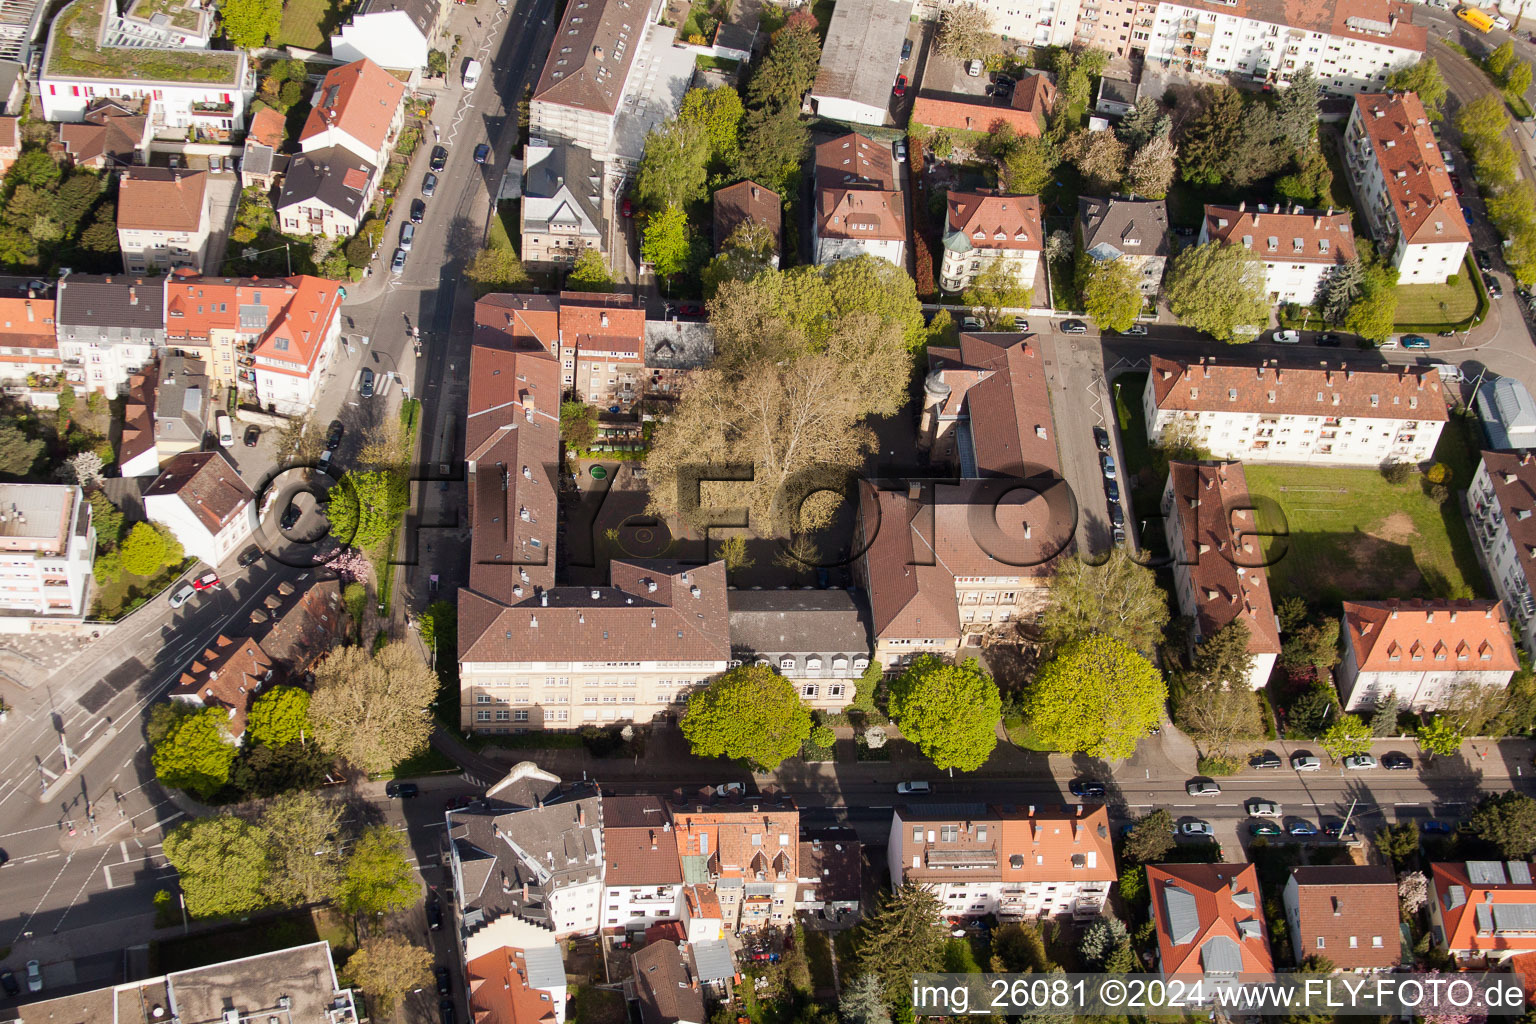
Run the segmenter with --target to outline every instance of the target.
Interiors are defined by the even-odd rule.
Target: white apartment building
[[[1344,655],[1335,678],[1344,708],[1349,711],[1371,710],[1393,696],[1401,709],[1419,712],[1440,709],[1459,688],[1472,686],[1503,690],[1520,664],[1502,601],[1480,600],[1413,599],[1378,602],[1344,601],[1342,620]]]
[[[684,884],[677,843],[667,804],[659,797],[651,795],[605,796],[602,801],[603,838],[605,859],[602,931],[606,934],[640,931],[660,921],[678,920],[682,916]]]
[[[1296,302],[1307,306],[1315,302],[1320,286],[1336,267],[1357,257],[1349,213],[1306,211],[1298,206],[1271,209],[1262,203],[1250,212],[1245,201],[1234,207],[1207,205],[1198,243],[1240,244],[1257,255],[1264,266],[1266,289],[1271,303]]]
[[[1431,368],[1402,366],[1387,370],[1353,369],[1345,362],[1314,369],[1280,365],[1277,360],[1251,365],[1225,365],[1203,357],[1198,363],[1153,356],[1144,397],[1147,435],[1155,443],[1171,425],[1192,429],[1197,440],[1217,458],[1261,462],[1311,463],[1340,466],[1378,467],[1388,462],[1422,462],[1432,458],[1441,430],[1449,418],[1438,374]]]
[[[82,381],[89,389],[114,397],[127,389],[130,378],[150,362],[165,344],[164,279],[69,274],[59,280],[55,315],[59,357],[70,379]]]
[[[1070,46],[1081,17],[1082,0],[940,0],[918,0],[915,12],[925,19],[939,18],[945,10],[974,5],[988,14],[991,29],[1009,43],[1037,46]]]
[[[1401,284],[1437,284],[1462,271],[1470,236],[1438,145],[1418,95],[1411,93],[1363,94],[1357,96],[1345,132],[1344,155],[1351,186],[1382,253],[1390,255]]]
[[[660,0],[596,0],[595,6],[590,0],[585,5],[569,4],[554,38],[529,104],[531,135],[577,144],[602,160],[614,155],[616,124],[625,101],[639,84],[635,61],[649,24],[657,20]]]
[[[162,524],[174,533],[187,553],[215,567],[225,563],[252,536],[257,526],[258,509],[255,495],[220,450],[185,452],[170,459],[145,493],[143,501],[146,519]]]
[[[347,150],[373,167],[382,168],[387,164],[403,122],[404,83],[365,57],[327,72],[312,98],[313,107],[299,136],[303,153],[316,154],[338,147]]]
[[[909,881],[927,887],[940,899],[945,917],[978,917],[991,914],[1006,922],[1069,914],[1074,920],[1089,920],[1101,914],[1117,876],[1106,806],[1023,807],[968,803],[926,807],[901,804],[894,809],[888,843],[888,866],[893,889]]]
[[[1413,24],[1410,4],[1395,0],[1341,0],[1335,4],[1288,8],[1246,0],[1219,3],[1200,0],[1163,1],[1138,5],[1130,45],[1165,67],[1186,67],[1206,74],[1247,76],[1254,81],[1283,86],[1308,66],[1325,92],[1345,95],[1383,86],[1392,70],[1421,61],[1427,48],[1427,29]]]
[[[1007,195],[992,193],[965,193],[950,191],[947,195],[947,217],[942,238],[944,252],[940,272],[940,286],[947,292],[963,292],[991,261],[1001,259],[1021,286],[1031,288],[1038,272],[1043,243],[1043,233],[1038,196]]]
[[[1175,589],[1180,611],[1194,620],[1193,643],[1197,645],[1239,619],[1249,631],[1248,651],[1251,656],[1247,685],[1256,690],[1266,685],[1281,649],[1278,622],[1257,535],[1257,523],[1241,463],[1205,463],[1172,461],[1161,502],[1164,532],[1174,560]]]
[[[279,415],[302,415],[313,405],[327,368],[340,346],[342,290],[335,282],[307,275],[273,282],[270,289],[262,288],[271,307],[282,307],[282,312],[269,320],[267,330],[255,344],[251,357],[250,374],[259,403],[273,406]]]
[[[181,267],[203,272],[210,234],[207,172],[148,167],[131,167],[120,176],[117,215],[118,238],[126,272],[131,274],[162,273]]]
[[[1472,518],[1472,534],[1481,551],[1497,593],[1511,617],[1515,635],[1528,652],[1536,652],[1536,601],[1532,595],[1532,581],[1536,579],[1536,455],[1522,451],[1484,451],[1467,496]]]
[[[32,628],[36,617],[84,617],[86,590],[92,574],[96,541],[91,507],[78,486],[0,483],[0,632],[25,632]]]

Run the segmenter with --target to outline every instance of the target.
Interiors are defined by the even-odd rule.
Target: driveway
[[[206,272],[212,275],[221,274],[230,232],[233,226],[240,193],[238,175],[234,173],[219,172],[208,174],[208,189],[210,234],[205,264]]]

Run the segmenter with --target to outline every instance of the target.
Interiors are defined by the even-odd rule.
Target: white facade
[[[1528,652],[1536,651],[1536,605],[1527,571],[1528,560],[1534,556],[1529,538],[1520,546],[1510,532],[1513,526],[1523,529],[1526,523],[1536,522],[1532,505],[1513,504],[1506,508],[1492,479],[1489,461],[1490,456],[1502,463],[1496,471],[1516,475],[1506,487],[1512,488],[1508,493],[1520,495],[1521,479],[1536,479],[1531,467],[1520,466],[1521,455],[1506,453],[1484,453],[1467,494],[1471,514],[1472,534],[1481,551],[1498,595],[1511,616],[1511,626],[1518,640]]]
[[[1070,46],[1074,40],[1074,31],[1080,19],[1081,0],[981,0],[973,4],[965,0],[918,0],[917,13],[926,18],[939,18],[943,11],[964,6],[975,6],[989,15],[991,30],[1010,43],[1038,46]]]
[[[75,363],[83,370],[83,382],[91,390],[114,396],[126,388],[129,378],[154,359],[157,349],[156,345],[140,341],[101,342],[94,339],[89,341],[71,339],[65,336],[65,330],[61,329],[59,340],[60,359],[66,364]]]
[[[79,487],[66,485],[0,484],[0,508],[6,513],[0,521],[0,615],[7,619],[24,616],[84,616],[86,590],[92,574],[96,540],[91,509]]]
[[[347,150],[376,168],[386,167],[395,142],[403,125],[404,103],[397,101],[386,136],[377,148],[358,138],[338,124],[330,124],[301,140],[301,151],[307,153],[312,153],[336,146]],[[321,92],[316,92],[315,101],[318,106],[324,87],[322,83]]]
[[[325,338],[317,365],[308,373],[278,367],[275,361],[258,354],[253,369],[257,396],[262,405],[272,404],[278,415],[287,416],[301,415],[312,408],[326,369],[332,357],[339,338],[339,318],[332,321]]]
[[[649,721],[655,714],[684,705],[692,691],[727,670],[727,659],[715,661],[679,662],[644,661],[620,667],[605,663],[557,662],[497,663],[461,660],[461,699],[466,719],[465,728],[480,731],[575,728],[621,721]]]
[[[126,272],[132,274],[156,272],[166,273],[177,268],[191,268],[202,273],[210,235],[208,202],[205,194],[197,228],[192,231],[177,231],[119,228],[118,235]]]
[[[831,96],[813,96],[818,114],[823,117],[838,121],[867,125],[884,125],[887,110],[885,104],[877,105],[846,98]]]
[[[605,907],[603,925],[604,929],[642,930],[662,921],[675,921],[681,917],[683,884],[677,883],[657,885],[607,885],[604,894]]]
[[[356,15],[331,38],[331,53],[344,64],[365,58],[386,69],[426,69],[430,42],[407,11],[398,9]]]
[[[1460,687],[1469,685],[1501,690],[1509,683],[1512,671],[1485,671],[1446,669],[1429,662],[1429,667],[1400,671],[1360,671],[1357,650],[1347,635],[1337,678],[1341,701],[1346,711],[1370,711],[1389,697],[1396,697],[1400,709],[1418,712],[1437,710],[1443,706],[1446,699]]]
[[[832,238],[821,236],[818,231],[815,235],[815,264],[825,265],[841,260],[866,255],[882,258],[898,266],[904,266],[905,241],[897,239],[868,239],[836,237]]]
[[[257,526],[258,509],[255,501],[244,502],[219,529],[213,530],[191,509],[180,494],[151,495],[143,498],[145,516],[150,522],[162,524],[173,532],[189,556],[194,556],[211,566],[217,567],[234,554],[254,533]]]
[[[970,287],[976,277],[995,258],[1000,257],[1012,269],[1019,284],[1024,287],[1030,287],[1034,281],[1039,267],[1040,251],[1035,249],[1023,250],[980,248],[972,247],[962,250],[950,249],[949,238],[956,232],[945,232],[944,253],[940,276],[942,290],[949,292],[960,292]],[[962,235],[959,241],[965,241]]]

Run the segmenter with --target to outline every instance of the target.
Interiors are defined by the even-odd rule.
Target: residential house
[[[163,279],[69,274],[59,280],[55,309],[59,356],[68,375],[90,389],[112,397],[122,393],[132,375],[148,364],[165,343]]]
[[[258,316],[267,316],[267,326],[256,340],[249,342],[249,368],[255,401],[280,415],[302,415],[313,406],[323,376],[339,346],[343,291],[335,282],[307,275],[271,281],[270,286],[250,287],[250,304],[241,311],[243,337],[247,320],[253,325]]]
[[[1463,688],[1476,687],[1502,691],[1520,664],[1503,601],[1459,599],[1395,599],[1381,602],[1344,601],[1342,623],[1344,654],[1336,678],[1343,706],[1349,711],[1370,710],[1393,697],[1401,709],[1417,712],[1439,710]]]
[[[705,1024],[708,1018],[701,983],[691,961],[676,941],[662,940],[649,943],[631,955],[633,974],[625,988],[639,1004],[641,1024]]]
[[[279,677],[279,669],[256,641],[247,637],[231,638],[221,633],[189,664],[167,694],[170,699],[203,708],[217,707],[228,711],[230,736],[237,744],[242,740],[250,705],[263,688]]]
[[[148,164],[151,125],[150,118],[146,112],[146,101],[129,102],[111,98],[93,100],[84,111],[80,122],[59,125],[59,136],[65,150],[75,166],[94,170]]]
[[[0,382],[17,385],[25,384],[30,374],[51,377],[59,375],[63,368],[60,357],[55,321],[55,300],[49,295],[47,286],[41,289],[31,287],[38,282],[17,279],[0,281]]]
[[[1128,115],[1135,108],[1137,88],[1136,84],[1128,79],[1116,77],[1106,74],[1100,80],[1098,93],[1093,112],[1110,117],[1120,118]]]
[[[1103,805],[1031,806],[1024,808],[1010,804],[954,803],[928,806],[899,804],[894,810],[887,850],[892,888],[911,882],[934,891],[947,918],[995,915],[1001,922],[1069,915],[1075,920],[1089,920],[1101,914],[1117,877],[1107,810]]]
[[[465,963],[470,1017],[477,1024],[564,1024],[568,999],[565,969],[560,949],[552,944],[525,949],[502,947],[484,953]]]
[[[1233,622],[1242,621],[1249,632],[1248,651],[1252,657],[1247,680],[1225,680],[1230,686],[1242,682],[1256,690],[1266,685],[1281,649],[1278,621],[1259,542],[1258,525],[1241,462],[1196,462],[1172,461],[1160,503],[1169,552],[1174,554],[1174,578],[1180,613],[1194,619],[1193,644],[1202,643]]]
[[[822,49],[820,68],[809,94],[818,116],[854,124],[883,125],[887,119],[891,88],[901,70],[901,51],[913,9],[912,0],[843,0],[842,6],[834,9]]]
[[[676,921],[681,915],[683,880],[682,869],[668,808],[662,798],[652,795],[603,797],[604,908],[601,928],[605,935],[641,931],[661,921]]]
[[[339,239],[354,235],[369,209],[377,189],[378,177],[373,166],[350,150],[338,146],[293,156],[288,163],[274,208],[281,230],[290,235],[321,235]]]
[[[674,399],[679,397],[692,373],[711,365],[715,351],[715,329],[706,321],[684,321],[674,316],[670,321],[647,320],[645,324],[645,349],[643,360],[642,396],[651,399]]]
[[[571,265],[585,248],[594,248],[605,255],[609,223],[604,215],[602,166],[587,148],[563,141],[550,142],[534,137],[525,145],[523,195],[520,207],[521,260],[525,266],[548,269]]]
[[[728,600],[732,665],[756,663],[769,665],[796,685],[803,700],[814,707],[837,712],[847,707],[856,696],[857,682],[869,665],[871,646],[869,610],[863,596],[846,589],[815,589],[811,590],[738,590],[731,593]]]
[[[1359,207],[1377,243],[1379,253],[1391,260],[1400,284],[1439,284],[1461,272],[1471,236],[1421,100],[1415,93],[1358,94],[1345,131],[1344,161]]]
[[[1532,596],[1532,584],[1536,579],[1536,455],[1523,451],[1484,451],[1467,493],[1473,535],[1506,612],[1512,617],[1511,627],[1528,652],[1536,651],[1536,602]]]
[[[91,506],[78,486],[16,483],[0,483],[0,632],[27,632],[34,621],[53,617],[82,619],[86,611],[85,596],[92,574],[96,543]]]
[[[1133,196],[1104,198],[1083,196],[1079,198],[1077,229],[1080,251],[1096,262],[1104,263],[1124,260],[1131,268],[1144,296],[1151,302],[1159,293],[1166,264],[1171,254],[1166,202],[1162,200],[1138,199]]]
[[[1241,974],[1260,975],[1273,974],[1274,965],[1267,939],[1256,866],[1251,864],[1174,864],[1146,865],[1146,872],[1158,945],[1157,969],[1165,979],[1201,977],[1212,983]]]
[[[120,473],[124,476],[158,476],[162,464],[183,453],[199,451],[210,429],[214,415],[214,395],[200,360],[169,354],[130,380],[128,407],[119,455]],[[148,419],[141,419],[140,408]]]
[[[644,306],[630,294],[567,292],[560,293],[558,304],[558,342],[554,350],[560,360],[563,386],[583,401],[602,408],[617,404],[627,408],[639,398],[643,388],[645,329]]]
[[[565,10],[529,104],[530,130],[534,137],[565,141],[603,160],[614,153],[616,126],[623,105],[638,89],[644,72],[636,59],[648,25],[658,20],[659,0],[649,0],[637,6],[629,0],[599,0],[585,8],[572,5]]]
[[[838,826],[812,830],[802,829],[799,847],[799,886],[796,898],[796,909],[801,912],[819,913],[825,920],[836,922],[847,920],[849,914],[856,921],[862,907],[862,847],[857,834],[852,828]]]
[[[1434,945],[1459,962],[1497,964],[1519,954],[1536,951],[1536,886],[1533,882],[1531,864],[1523,860],[1432,863],[1430,877],[1428,908]]]
[[[248,615],[242,631],[260,642],[267,655],[283,669],[290,680],[304,678],[315,663],[348,635],[352,624],[341,600],[341,584],[336,578],[317,580],[301,590],[287,580],[279,582]]]
[[[1018,136],[1038,137],[1044,134],[1055,105],[1057,92],[1049,76],[1041,71],[1023,74],[1005,101],[968,94],[925,89],[919,93],[912,106],[911,121],[931,128],[973,132],[989,132],[1000,123],[1009,125]]]
[[[685,883],[710,885],[719,904],[725,931],[744,933],[766,926],[784,927],[794,922],[798,870],[799,810],[793,799],[781,794],[723,798],[707,790],[673,801],[671,811]]]
[[[782,200],[778,193],[755,182],[748,180],[717,190],[713,196],[713,235],[714,251],[719,252],[734,232],[745,223],[758,223],[771,231],[772,243],[771,262],[777,268],[782,244]]]
[[[719,898],[712,887],[706,883],[693,883],[684,886],[682,892],[682,923],[684,927],[685,936],[690,943],[697,943],[722,941],[725,933],[723,914]]]
[[[1200,244],[1218,241],[1224,244],[1239,244],[1258,255],[1265,271],[1265,285],[1271,304],[1287,303],[1310,305],[1316,301],[1321,287],[1336,268],[1357,258],[1349,213],[1306,211],[1298,206],[1270,209],[1261,205],[1250,211],[1244,201],[1235,207],[1207,205],[1198,240]]]
[[[164,273],[177,268],[189,268],[200,273],[204,268],[210,233],[207,172],[157,167],[131,167],[120,174],[117,210],[117,231],[125,269],[128,274]]]
[[[131,40],[113,28],[122,25],[117,0],[73,0],[52,19],[38,72],[36,91],[46,121],[79,122],[94,100],[112,98],[131,104],[145,103],[152,133],[209,141],[225,141],[244,126],[246,108],[256,93],[256,75],[246,50],[208,50],[206,42],[189,36],[184,46],[169,31],[157,40]]]
[[[965,291],[992,262],[1001,261],[1021,287],[1033,288],[1039,268],[1043,244],[1043,230],[1038,196],[1024,196],[990,192],[964,192],[949,191],[946,195],[947,214],[942,239],[944,252],[940,272],[940,285],[947,292],[956,293]]]
[[[316,159],[336,148],[345,149],[375,169],[386,167],[403,122],[404,83],[366,57],[335,68],[327,73],[314,95],[312,109],[299,135],[300,150]]]
[[[1394,872],[1387,866],[1350,864],[1293,867],[1282,896],[1295,963],[1313,956],[1327,958],[1336,970],[1361,973],[1389,971],[1397,967],[1402,957],[1398,887]]]
[[[1431,367],[1352,368],[1348,362],[1322,361],[1315,366],[1281,365],[1277,359],[1247,365],[1170,359],[1153,355],[1144,397],[1147,437],[1156,441],[1168,430],[1193,439],[1220,459],[1342,466],[1377,467],[1390,462],[1418,463],[1432,459],[1440,434],[1448,419],[1447,405],[1438,373]]]
[[[323,939],[304,945],[228,960],[173,973],[28,1003],[22,1021],[80,1022],[179,1021],[221,1022],[267,1020],[276,1015],[283,1024],[356,1024],[360,1010],[352,989],[341,985],[336,973],[330,943]]]
[[[425,72],[428,66],[428,54],[435,41],[443,13],[442,0],[364,0],[331,38],[331,54],[341,61],[366,60],[381,68],[400,71]]]
[[[26,66],[17,60],[8,58],[20,55],[20,43],[31,44],[32,25],[18,25],[13,22],[0,45],[0,112],[14,117],[22,113],[28,95]],[[32,18],[40,20],[46,13],[45,5],[35,4],[32,11]]]
[[[161,473],[144,493],[143,501],[146,519],[164,525],[176,535],[188,555],[217,568],[233,555],[254,533],[257,523],[258,507],[253,493],[221,451],[191,451],[170,458]]]
[[[269,192],[288,166],[288,157],[279,153],[285,139],[285,119],[279,111],[271,107],[264,107],[253,115],[245,141],[240,162],[240,177],[242,188],[255,187]]]
[[[1197,73],[1245,80],[1255,85],[1282,88],[1304,69],[1310,69],[1324,92],[1340,96],[1383,87],[1392,70],[1421,62],[1427,49],[1427,28],[1414,24],[1412,5],[1394,0],[1342,0],[1334,4],[1310,6],[1275,6],[1247,0],[1219,4],[1198,0],[1151,0],[1136,5],[1134,16],[1123,10],[1114,23],[1132,22],[1130,47],[1144,52],[1148,66],[1176,64],[1190,66]]]
[[[985,0],[975,3],[971,0],[918,0],[915,11],[927,21],[942,17],[943,12],[963,6],[974,6],[988,15],[992,32],[1016,47],[1051,46],[1070,47],[1074,41],[1076,28],[1082,16],[1080,0]]]
[[[143,477],[156,478],[160,471],[160,459],[155,429],[155,393],[158,382],[158,363],[152,362],[148,366],[130,378],[126,394],[122,426],[117,455],[119,476],[128,479]]]
[[[895,178],[893,161],[889,147],[852,132],[820,144],[815,149],[815,202],[812,247],[818,266],[863,254],[884,258],[903,267],[907,233],[903,197]],[[877,0],[886,4],[897,0]]]
[[[1521,381],[1513,377],[1502,377],[1490,380],[1485,377],[1475,391],[1475,405],[1488,441],[1487,449],[1506,450],[1536,448],[1536,400]]]

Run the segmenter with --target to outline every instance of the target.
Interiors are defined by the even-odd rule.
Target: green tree
[[[500,291],[515,291],[528,286],[529,280],[515,250],[506,247],[486,246],[476,254],[465,269],[465,277],[475,283],[477,295]]]
[[[258,696],[251,706],[246,723],[246,737],[249,742],[271,747],[279,747],[302,739],[311,732],[308,721],[308,709],[311,697],[307,691],[294,686],[277,686]]]
[[[812,85],[819,70],[821,55],[820,39],[813,25],[801,23],[783,28],[774,34],[764,58],[748,84],[748,104],[755,108],[787,109],[792,112],[797,111],[806,93]]]
[[[658,278],[669,278],[682,271],[687,264],[691,249],[691,245],[686,215],[679,206],[670,206],[649,218],[644,233],[641,248],[641,259],[650,265]]]
[[[1257,254],[1241,245],[1224,245],[1214,242],[1189,247],[1173,259],[1168,275],[1166,289],[1170,309],[1181,322],[1225,342],[1250,342],[1268,322],[1270,307],[1265,287],[1264,267]]]
[[[1292,595],[1276,603],[1276,615],[1281,633],[1290,633],[1304,625],[1310,615],[1310,611],[1304,598],[1296,595]]]
[[[353,845],[345,860],[337,898],[338,905],[348,914],[373,916],[402,909],[415,903],[420,897],[420,885],[406,856],[407,851],[403,835],[386,824],[369,827]]]
[[[1372,734],[1369,726],[1352,714],[1342,714],[1334,720],[1319,739],[1319,745],[1332,757],[1336,759],[1369,752]]]
[[[719,253],[702,271],[702,281],[706,298],[714,298],[723,284],[729,281],[747,281],[761,273],[774,267],[778,255],[778,242],[772,229],[759,221],[749,220],[738,225],[723,243]]]
[[[1308,736],[1319,736],[1335,714],[1341,713],[1335,691],[1329,682],[1319,680],[1294,700],[1289,710],[1289,722],[1294,730]]]
[[[229,732],[229,715],[226,708],[215,706],[181,718],[171,728],[164,739],[153,748],[151,760],[157,777],[162,783],[188,792],[205,799],[227,783],[237,751]]]
[[[178,872],[188,915],[195,918],[245,915],[268,905],[267,884],[270,874],[268,838],[264,830],[230,815],[189,820],[166,835],[163,846],[166,859]]]
[[[1501,137],[1508,124],[1508,119],[1503,102],[1497,94],[1489,93],[1478,96],[1461,106],[1456,119],[1456,127],[1463,137],[1475,144],[1485,139]]]
[[[1431,57],[1395,70],[1388,78],[1387,86],[1390,90],[1412,92],[1417,94],[1431,120],[1438,121],[1443,117],[1442,109],[1447,95],[1447,87],[1440,73],[1436,59]]]
[[[1367,339],[1381,341],[1389,337],[1395,326],[1398,296],[1397,287],[1397,270],[1387,264],[1373,261],[1366,269],[1361,294],[1350,307],[1344,321],[1344,328]]]
[[[80,246],[86,251],[104,255],[118,253],[119,247],[116,225],[115,203],[107,202],[99,206],[91,224],[80,235]]]
[[[433,958],[431,951],[406,939],[392,936],[375,936],[364,940],[356,952],[346,962],[347,975],[376,1001],[382,1011],[387,1011],[407,994],[430,983]]]
[[[1042,630],[1044,642],[1049,649],[1097,633],[1124,642],[1137,650],[1150,653],[1158,643],[1169,620],[1167,596],[1157,582],[1154,571],[1136,562],[1124,549],[1115,549],[1102,564],[1094,564],[1080,557],[1061,560],[1052,576]]]
[[[1140,864],[1159,863],[1176,844],[1175,825],[1172,815],[1167,809],[1158,808],[1135,820],[1126,835],[1122,855]]]
[[[423,645],[430,651],[440,643],[447,649],[456,646],[457,606],[453,600],[441,599],[431,603],[417,621],[418,633]]]
[[[1428,723],[1418,728],[1416,738],[1420,747],[1432,755],[1449,757],[1454,755],[1459,751],[1463,737],[1461,733],[1446,716],[1437,715]]]
[[[748,111],[742,122],[735,176],[754,180],[767,185],[783,196],[796,187],[800,166],[809,145],[810,136],[808,126],[798,115],[798,107],[781,107],[772,106]]]
[[[1507,92],[1516,96],[1523,96],[1532,83],[1532,65],[1526,61],[1516,61],[1510,65],[1506,72],[1504,80],[1504,86]]]
[[[223,0],[220,9],[220,21],[222,33],[236,49],[254,49],[263,46],[269,38],[276,35],[280,31],[283,8],[282,0]]]
[[[1079,129],[1066,138],[1061,151],[1064,158],[1074,164],[1087,180],[1089,187],[1097,191],[1109,191],[1116,187],[1125,173],[1127,153],[1125,145],[1111,132]]]
[[[941,920],[943,908],[934,892],[925,886],[907,882],[894,892],[882,895],[877,909],[861,926],[857,939],[855,960],[858,973],[880,978],[887,1000],[903,1000],[915,974],[939,970],[947,935]]]
[[[59,163],[44,148],[25,148],[5,176],[4,183],[9,190],[19,185],[26,185],[45,190],[51,190],[59,181],[63,173]]]
[[[231,783],[245,798],[264,798],[299,790],[309,790],[320,787],[335,766],[335,759],[317,744],[294,742],[276,748],[253,744],[241,749],[231,770]]]
[[[448,66],[447,55],[444,51],[436,49],[430,49],[428,55],[428,76],[433,77],[446,77]]]
[[[1324,319],[1331,324],[1342,325],[1352,305],[1364,289],[1366,276],[1363,262],[1357,257],[1336,266],[1323,282],[1320,291],[1321,308]]]
[[[338,891],[341,879],[340,831],[345,804],[313,792],[298,792],[279,797],[264,807],[260,823],[268,838],[272,874],[267,885],[271,901],[282,904],[300,906],[331,899]]]
[[[199,713],[200,709],[197,706],[184,701],[166,700],[151,705],[146,716],[145,733],[147,743],[152,748],[165,740],[182,718]]]
[[[0,426],[0,473],[12,476],[27,476],[46,446],[41,439],[31,439],[15,426]]]
[[[786,759],[796,755],[812,730],[811,710],[801,701],[796,687],[764,664],[733,668],[691,696],[680,727],[696,756],[741,758],[762,769],[775,770]]]
[[[1275,186],[1277,194],[1288,201],[1304,205],[1330,205],[1333,176],[1325,155],[1315,146],[1310,152],[1296,154],[1293,172],[1277,180]]]
[[[1320,673],[1330,671],[1338,662],[1339,623],[1337,619],[1329,619],[1319,624],[1306,623],[1290,634],[1283,643],[1280,662],[1288,667],[1299,668],[1306,666],[1315,667]]]
[[[1055,169],[1061,161],[1061,157],[1054,144],[1046,137],[1020,138],[1007,152],[1000,162],[1000,183],[1005,191],[1016,194],[1036,195],[1044,191],[1054,180]]]
[[[1379,852],[1390,860],[1398,871],[1410,865],[1417,856],[1420,844],[1420,837],[1417,822],[1410,820],[1405,820],[1393,825],[1385,825],[1374,834],[1373,839]]]
[[[1258,699],[1245,681],[1229,683],[1217,678],[1203,678],[1192,676],[1182,681],[1178,691],[1174,709],[1174,722],[1200,742],[1203,751],[1222,757],[1230,756],[1235,743],[1263,735],[1263,726]]]
[[[1020,281],[1017,263],[998,254],[983,264],[982,268],[961,296],[961,303],[977,311],[987,331],[1010,330],[1016,317],[1006,310],[1027,309],[1032,303],[1032,290]]]
[[[1397,720],[1399,709],[1399,701],[1395,694],[1390,694],[1381,700],[1373,710],[1369,723],[1373,736],[1380,737],[1390,736],[1397,732]]]
[[[884,986],[879,976],[872,973],[859,975],[844,987],[838,1003],[839,1014],[846,1024],[891,1024],[890,1008],[885,996]]]
[[[711,142],[700,124],[684,122],[674,118],[651,130],[647,137],[636,180],[635,193],[641,205],[657,214],[672,207],[683,207],[704,197]]]
[[[597,411],[587,403],[577,400],[562,402],[560,410],[560,428],[561,438],[567,447],[579,450],[589,449],[596,439],[596,429]]]
[[[567,289],[591,292],[608,292],[613,290],[614,282],[600,251],[594,247],[585,247],[578,255],[567,278]]]
[[[912,741],[940,769],[956,768],[969,772],[981,768],[996,745],[996,727],[1001,719],[1001,698],[996,684],[974,658],[953,666],[932,655],[919,655],[890,685],[889,711],[900,727],[903,737]]]
[[[1185,128],[1180,143],[1180,176],[1186,181],[1196,185],[1213,186],[1221,184],[1229,156],[1239,143],[1240,125],[1243,113],[1243,101],[1241,95],[1229,86],[1205,86],[1194,95],[1199,112]]]
[[[395,471],[353,470],[347,472],[329,492],[325,505],[325,514],[329,522],[331,534],[342,542],[366,549],[388,540],[399,526],[408,505],[407,481]]]
[[[730,86],[720,86],[712,88],[693,88],[685,95],[679,116],[681,122],[698,127],[708,142],[711,161],[717,166],[729,166],[737,155],[740,129],[744,114],[744,108],[738,92]]]
[[[1076,276],[1080,299],[1084,310],[1102,330],[1121,332],[1132,326],[1142,310],[1144,302],[1136,273],[1125,260],[1100,261],[1084,253],[1079,253],[1076,260]]]
[[[1505,74],[1514,59],[1514,52],[1511,40],[1506,40],[1488,54],[1484,61],[1485,67],[1496,79],[1501,79]]]
[[[1168,125],[1168,118],[1163,112],[1158,100],[1149,96],[1141,96],[1137,101],[1133,109],[1115,127],[1116,134],[1134,151],[1138,150],[1154,137],[1165,132]]]
[[[1084,931],[1078,947],[1080,959],[1085,970],[1101,971],[1114,951],[1129,941],[1129,936],[1124,924],[1117,917],[1101,915],[1093,920]]]
[[[439,681],[410,643],[392,642],[373,654],[357,646],[334,649],[315,669],[316,680],[308,714],[320,745],[359,769],[372,773],[381,772],[424,749],[433,728],[430,706],[437,695]]]
[[[1470,822],[1474,832],[1482,839],[1494,845],[1505,859],[1527,861],[1536,853],[1536,800],[1522,793],[1506,791],[1486,795],[1472,812]]]
[[[1025,711],[1044,744],[1051,749],[1110,759],[1124,759],[1134,751],[1137,741],[1161,724],[1168,691],[1162,677],[1151,663],[1125,642],[1103,636],[1093,636],[1063,644],[1053,659],[1041,668],[1026,698]]]
[[[141,522],[134,525],[120,546],[122,565],[126,571],[135,575],[148,577],[155,575],[166,562],[167,549],[164,535],[150,523]]]
[[[1315,148],[1318,119],[1318,105],[1321,94],[1320,85],[1307,64],[1291,78],[1290,85],[1272,95],[1276,124],[1286,145],[1293,151],[1307,151]]]
[[[1197,644],[1191,659],[1191,671],[1196,677],[1211,683],[1246,686],[1252,668],[1253,656],[1250,650],[1252,639],[1250,630],[1244,619],[1238,618]]]

